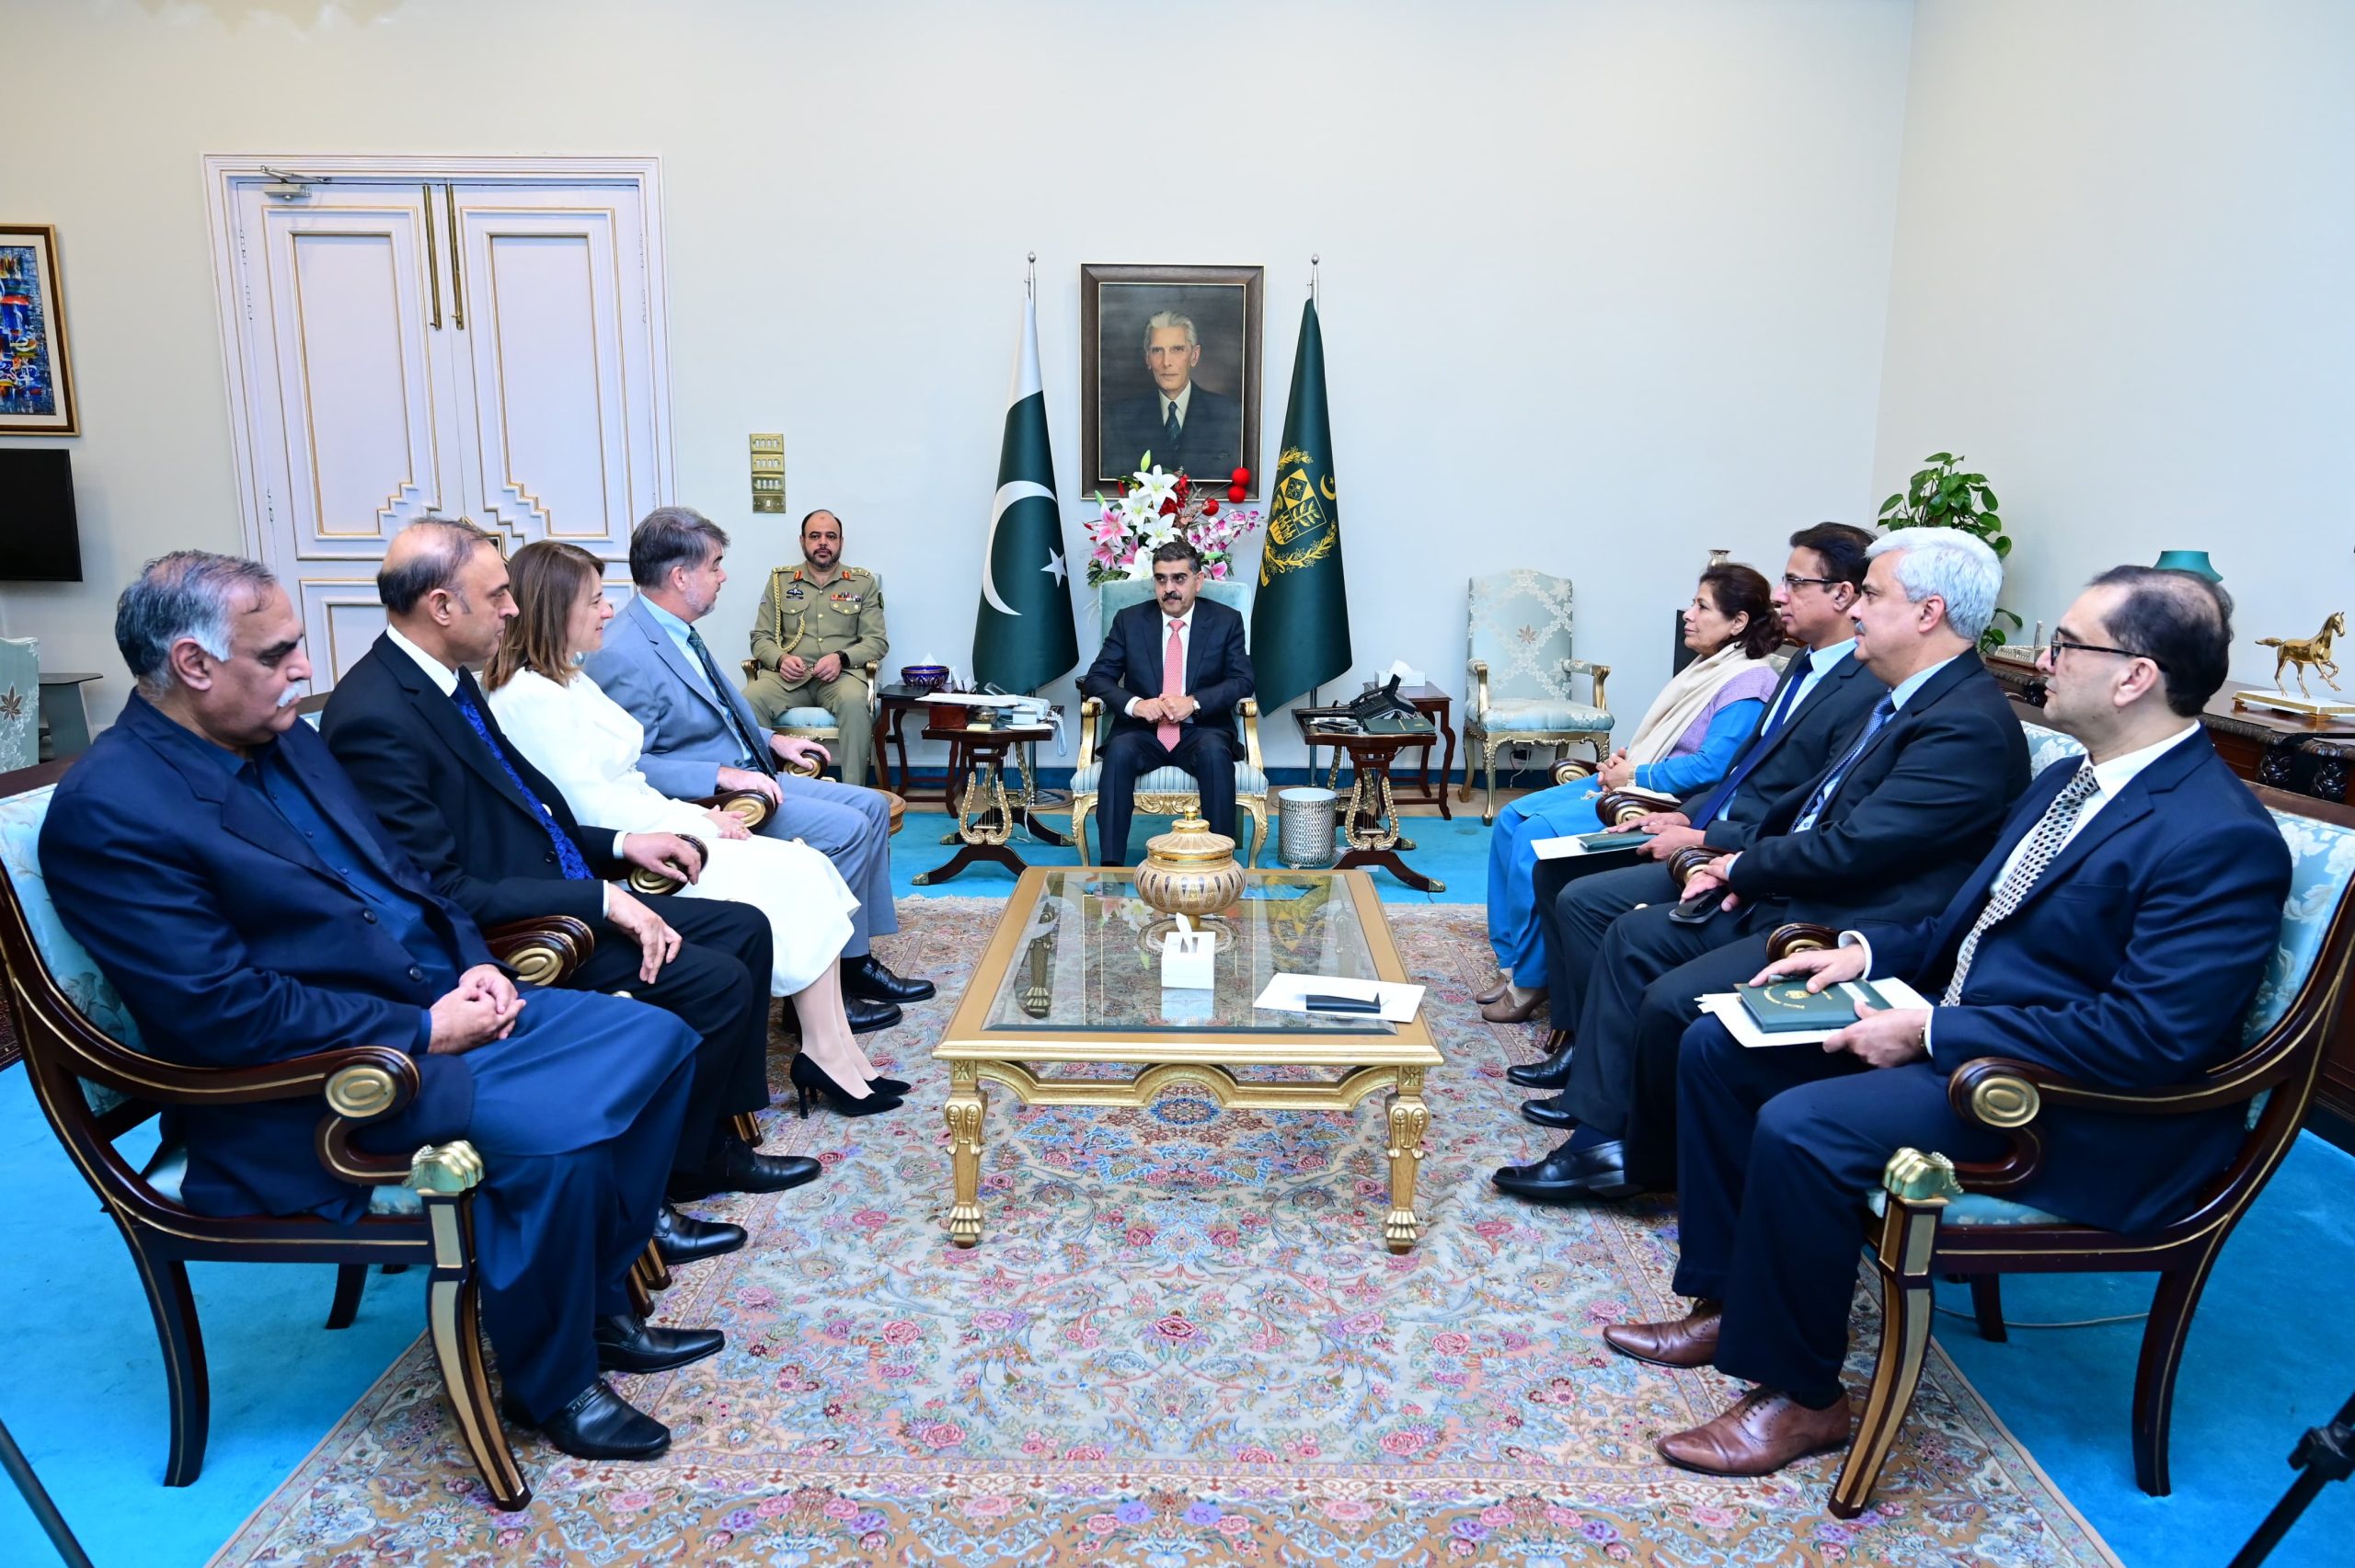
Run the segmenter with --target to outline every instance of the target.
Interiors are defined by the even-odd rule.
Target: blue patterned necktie
[[[1951,979],[1941,998],[1940,1006],[1958,1003],[1981,940],[1988,928],[2015,911],[2063,846],[2086,805],[2101,789],[2089,760],[2051,801],[2027,842],[2027,846],[2002,878],[1959,947]]]
[[[1881,727],[1893,716],[1896,710],[1892,695],[1885,695],[1875,706],[1860,736],[1813,793],[1791,830],[1796,832],[1810,830],[1852,766]]]
[[[1806,683],[1809,672],[1804,665],[1810,656],[1806,651],[1797,656],[1803,663],[1776,694],[1774,707],[1770,708],[1757,731],[1723,783],[1693,810],[1689,825],[1695,830],[1705,829],[1722,813],[1763,754],[1768,743],[1799,705],[1796,695]]]
[[[726,715],[731,731],[741,745],[753,768],[774,776],[776,771],[766,748],[749,734],[731,699],[729,687],[723,680],[705,644],[694,628],[687,628],[687,639],[711,685],[713,697]]]
[[[470,673],[461,670],[452,696],[463,715],[529,806],[550,840],[566,879],[592,879],[592,873],[571,838],[560,828],[549,809],[526,784],[503,749],[493,737],[482,711],[472,695],[473,682]]]

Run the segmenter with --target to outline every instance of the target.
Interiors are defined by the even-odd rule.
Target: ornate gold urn
[[[1223,948],[1232,935],[1206,918],[1235,904],[1244,890],[1246,876],[1234,856],[1235,840],[1211,831],[1203,818],[1189,817],[1177,819],[1170,831],[1147,841],[1147,856],[1135,872],[1134,886],[1138,898],[1164,917],[1147,931],[1147,945],[1157,949],[1160,938],[1175,927],[1175,917],[1183,913],[1198,925],[1212,931],[1214,946]]]

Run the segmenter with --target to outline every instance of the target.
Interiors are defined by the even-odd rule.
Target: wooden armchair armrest
[[[1681,889],[1694,871],[1721,857],[1728,853],[1704,844],[1689,845],[1675,852],[1668,858],[1667,866],[1676,886]],[[1808,950],[1802,946],[1793,951]]]
[[[768,820],[775,809],[766,795],[754,789],[724,791],[694,802],[706,809],[718,808],[736,818],[750,830],[758,831]]]
[[[1264,773],[1258,733],[1259,708],[1256,698],[1245,698],[1237,704],[1241,716],[1248,766],[1255,772]]]
[[[1606,681],[1611,670],[1610,666],[1573,658],[1561,661],[1561,669],[1568,684],[1568,678],[1576,674],[1584,673],[1591,677],[1593,704],[1594,707],[1608,710]]]
[[[626,886],[632,892],[659,897],[675,893],[685,883],[644,867],[634,867],[626,879]],[[709,858],[709,847],[704,841],[692,835],[679,833],[678,837],[695,848],[699,864],[707,864]]]
[[[1594,775],[1599,770],[1599,764],[1590,758],[1566,758],[1555,763],[1551,770],[1552,782],[1557,785],[1566,784]],[[1601,812],[1603,803],[1599,800],[1596,806]],[[1606,816],[1603,820],[1610,822],[1610,818]],[[1607,795],[1604,799],[1612,798]]]
[[[514,971],[519,980],[531,986],[548,986],[562,983],[589,957],[594,947],[594,933],[586,922],[571,916],[545,916],[512,921],[487,929],[482,934],[495,959]]]
[[[1788,922],[1776,928],[1770,933],[1767,951],[1770,963],[1798,953],[1825,949],[1838,945],[1838,932],[1827,926],[1807,922]]]
[[[1101,698],[1090,696],[1085,699],[1080,706],[1079,750],[1075,771],[1084,771],[1093,763],[1096,749],[1096,735],[1097,721],[1106,707]],[[1256,713],[1256,702],[1252,705]]]
[[[1643,817],[1664,811],[1675,811],[1677,803],[1672,799],[1651,792],[1627,787],[1604,792],[1596,801],[1595,807],[1599,818],[1608,827],[1623,827]],[[1566,763],[1556,768],[1557,782],[1567,782],[1562,776],[1563,768],[1572,765]],[[1594,772],[1592,764],[1584,764],[1588,773]]]
[[[1472,688],[1471,712],[1476,717],[1485,720],[1489,705],[1488,682],[1488,667],[1486,660],[1474,658],[1467,662],[1467,677]]]

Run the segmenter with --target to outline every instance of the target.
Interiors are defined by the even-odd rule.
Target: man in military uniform
[[[842,527],[835,514],[820,509],[806,516],[799,533],[804,563],[771,572],[750,638],[758,668],[745,692],[763,724],[775,727],[791,707],[820,706],[831,713],[841,735],[835,748],[844,783],[865,784],[871,752],[870,695],[865,666],[882,660],[888,650],[882,586],[873,572],[840,565]]]

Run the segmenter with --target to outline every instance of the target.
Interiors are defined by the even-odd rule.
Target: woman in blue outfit
[[[1484,1016],[1499,1023],[1526,1020],[1543,1001],[1544,990],[1513,986],[1514,975],[1542,976],[1546,963],[1542,931],[1534,905],[1534,840],[1601,830],[1595,802],[1606,790],[1631,788],[1673,799],[1714,784],[1728,773],[1737,753],[1755,727],[1778,677],[1767,657],[1784,639],[1766,579],[1748,566],[1719,564],[1704,572],[1683,617],[1683,644],[1697,656],[1662,689],[1627,745],[1609,757],[1595,774],[1525,796],[1499,811],[1491,840],[1488,886],[1488,930],[1500,971],[1497,985],[1482,997]]]

